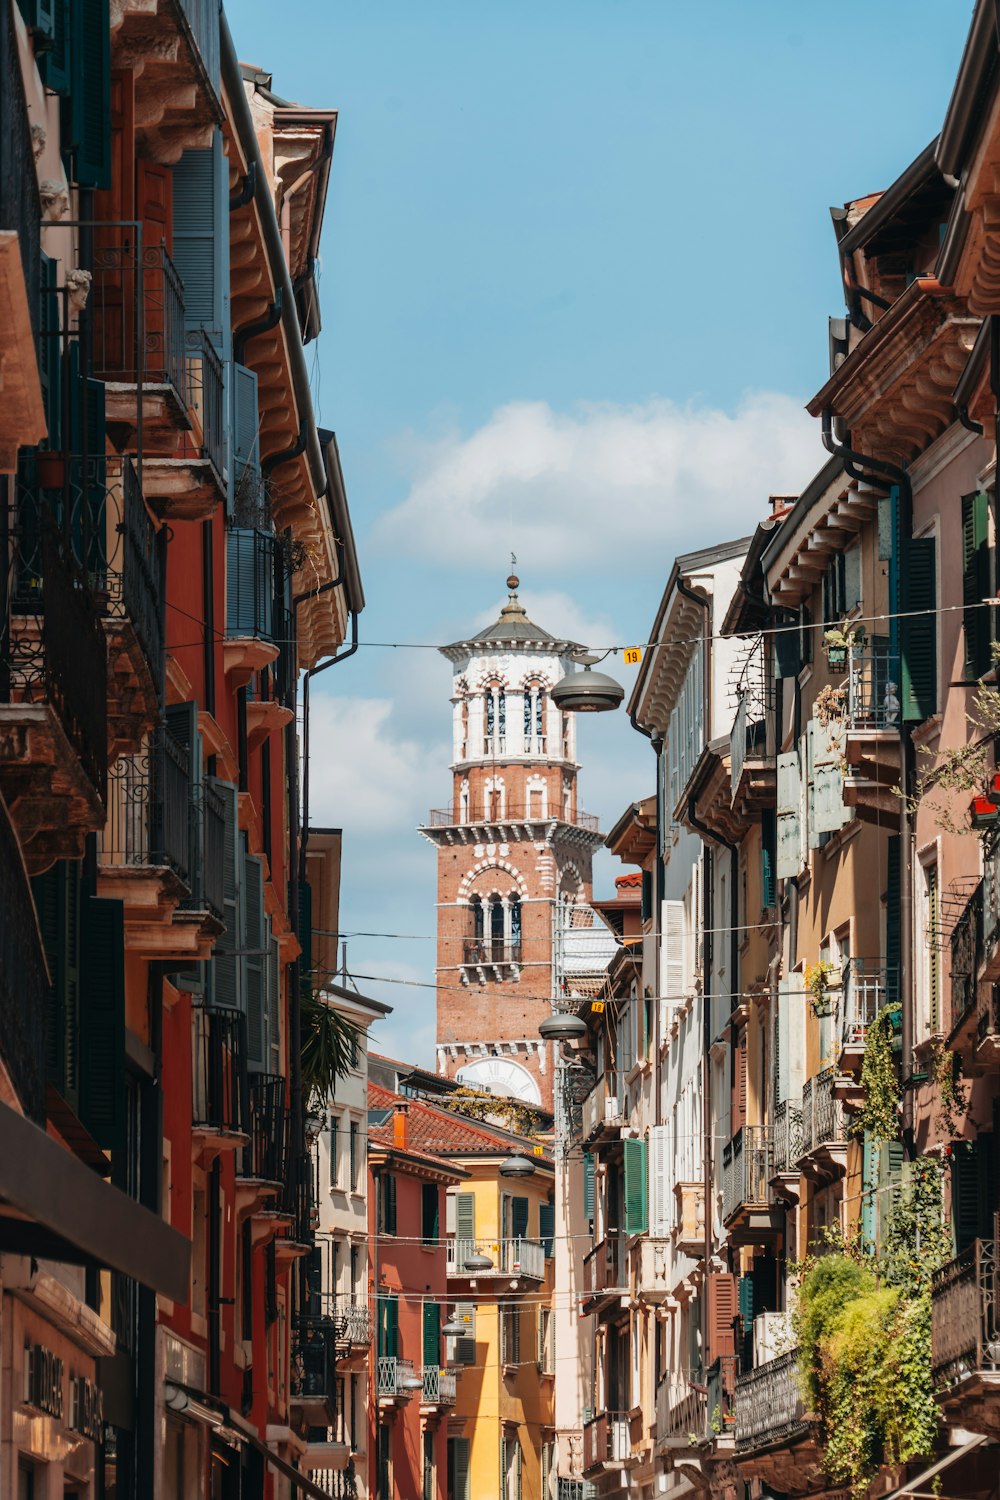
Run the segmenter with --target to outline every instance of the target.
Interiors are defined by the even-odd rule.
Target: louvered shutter
[[[979,1169],[975,1142],[958,1141],[952,1145],[950,1158],[952,1223],[955,1251],[956,1255],[961,1254],[976,1239],[979,1228]]]
[[[244,984],[242,951],[245,946],[243,924],[241,836],[238,827],[238,793],[234,784],[219,781],[214,784],[224,800],[224,830],[223,911],[225,929],[216,942],[212,965],[214,1002],[221,1006],[243,1008]]]
[[[627,1236],[645,1232],[648,1226],[647,1173],[647,1152],[645,1140],[629,1139],[623,1142],[624,1170],[625,1229]]]
[[[110,67],[110,33],[109,0],[74,0],[70,7],[71,81],[67,118],[69,141],[63,136],[63,148],[72,147],[73,177],[77,185],[94,188],[109,188],[111,184]]]
[[[731,1105],[731,1132],[733,1136],[746,1124],[747,1114],[747,1089],[748,1085],[747,1048],[747,1039],[746,1028],[740,1031],[737,1044],[732,1057],[733,1082]]]
[[[90,897],[84,902],[81,932],[80,997],[80,1119],[103,1150],[123,1150],[126,1143],[125,1004],[125,946],[124,909],[122,901]]]
[[[878,1144],[873,1138],[870,1132],[865,1130],[862,1140],[862,1191],[860,1223],[862,1243],[862,1248],[871,1254],[876,1246],[876,1220],[878,1168]]]
[[[281,1071],[281,1018],[282,1012],[280,952],[276,941],[271,934],[271,921],[267,919],[266,927],[269,939],[266,967],[266,994],[267,1054],[266,1071],[277,1076]]]
[[[394,1236],[397,1232],[397,1180],[395,1174],[389,1173],[383,1177],[383,1183],[385,1190],[385,1222],[384,1227],[386,1233]]]
[[[38,58],[38,69],[45,87],[55,94],[68,94],[70,86],[70,25],[69,0],[52,0],[52,46]]]
[[[455,1216],[455,1233],[456,1239],[474,1241],[476,1236],[476,1202],[474,1193],[461,1193],[454,1194]]]
[[[797,676],[801,666],[800,641],[800,630],[798,621],[794,620],[776,631],[771,638],[775,677],[779,679]]]
[[[448,1438],[451,1467],[449,1500],[470,1500],[470,1439],[462,1437],[452,1438]]]
[[[663,962],[663,996],[669,1000],[682,1000],[685,996],[686,967],[685,962],[685,935],[684,902],[677,900],[664,900],[661,907]]]
[[[736,1292],[735,1277],[728,1273],[709,1273],[707,1281],[709,1305],[708,1311],[709,1333],[709,1362],[714,1363],[718,1358],[735,1355],[735,1338],[734,1321],[736,1314]]]
[[[393,1358],[398,1357],[399,1349],[398,1314],[398,1298],[382,1293],[380,1297],[380,1307],[382,1315],[380,1322],[381,1346],[379,1352],[382,1356]]]
[[[528,1235],[529,1201],[526,1197],[514,1196],[511,1201],[511,1215],[512,1239],[525,1239]]]
[[[554,1245],[555,1213],[554,1203],[542,1202],[539,1206],[539,1235],[546,1257],[552,1257]]]
[[[653,907],[653,873],[649,870],[643,870],[641,874],[641,921],[646,922],[651,918]]]
[[[455,1305],[454,1313],[455,1319],[466,1327],[466,1333],[454,1338],[452,1358],[454,1363],[466,1365],[474,1364],[476,1360],[476,1337],[475,1324],[476,1310],[474,1302],[460,1302]]]
[[[45,1023],[46,1074],[48,1080],[75,1109],[78,1105],[78,1065],[80,978],[80,864],[73,861],[59,861],[43,874],[32,879],[32,887],[43,944],[52,981]]]
[[[234,494],[239,494],[245,470],[249,468],[252,474],[257,474],[260,465],[259,444],[258,376],[255,371],[235,363],[232,368],[233,425],[232,430],[234,485]]]
[[[988,540],[988,526],[989,508],[987,495],[981,492],[962,496],[961,502],[963,589],[964,676],[969,681],[977,679],[990,668],[990,613],[980,602],[990,595],[990,564]]]
[[[894,834],[888,837],[886,847],[886,872],[885,951],[888,999],[893,1000],[898,998],[901,955],[900,922],[900,860],[901,850],[900,835]]]
[[[810,719],[807,732],[810,746],[810,767],[813,797],[810,837],[813,847],[818,847],[818,834],[836,832],[847,820],[850,813],[843,800],[843,776],[841,765],[843,754],[843,730],[841,721],[831,720],[826,726]]]
[[[754,1279],[752,1275],[747,1274],[739,1276],[738,1283],[738,1309],[745,1331],[750,1327],[754,1318]]]
[[[179,704],[169,705],[165,710],[166,727],[174,740],[187,754],[189,773],[188,863],[187,880],[193,904],[199,907],[203,898],[204,841],[202,784],[203,769],[202,742],[198,726],[198,704],[193,699]]]
[[[905,564],[900,588],[903,617],[900,622],[901,687],[902,715],[905,722],[921,722],[933,714],[937,707],[937,685],[936,548],[933,536],[910,540],[904,548]]]
[[[766,808],[762,811],[761,822],[761,906],[765,909],[770,909],[776,906],[777,900],[776,873],[776,814],[774,809]]]
[[[789,1100],[790,1025],[790,1011],[792,1003],[790,977],[780,977],[778,983],[778,990],[775,1023],[774,1049],[775,1103],[779,1104]]]
[[[263,883],[263,867],[259,858],[247,854],[244,859],[244,874],[246,1005],[248,1048],[248,1067],[254,1071],[266,1070],[268,1061],[265,1003],[265,954]]]
[[[895,1202],[899,1186],[902,1180],[904,1158],[903,1145],[897,1141],[883,1141],[878,1144],[877,1168],[878,1176],[878,1186],[876,1216],[876,1231],[878,1243],[882,1242],[886,1225]]]
[[[220,355],[226,356],[229,342],[229,239],[228,172],[220,131],[216,128],[211,147],[185,150],[173,168],[174,234],[174,261],[183,283],[186,327],[190,332],[205,328]]]
[[[994,1231],[994,1217],[996,1212],[998,1164],[997,1159],[997,1142],[995,1134],[983,1132],[977,1137],[976,1144],[978,1187],[978,1234],[980,1238],[990,1238]]]
[[[776,839],[775,876],[784,879],[796,876],[801,868],[801,778],[798,750],[778,754],[777,761]]]
[[[425,1300],[423,1304],[422,1355],[424,1367],[439,1365],[441,1361],[440,1350],[440,1306],[436,1301]]]
[[[584,1152],[584,1218],[592,1222],[595,1216],[595,1159],[593,1153]]]
[[[649,1192],[649,1234],[660,1239],[669,1237],[673,1221],[672,1205],[670,1199],[669,1166],[669,1127],[663,1124],[650,1126],[648,1142]]]
[[[941,961],[941,911],[938,864],[928,866],[926,877],[926,938],[928,949],[928,1019],[930,1034],[937,1035],[941,1030],[941,990],[942,986]],[[891,1001],[898,1000],[898,982],[887,986],[887,998]]]

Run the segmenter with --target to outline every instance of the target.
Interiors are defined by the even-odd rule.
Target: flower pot
[[[828,665],[831,671],[842,672],[846,670],[847,658],[847,647],[827,646],[826,653]]]
[[[812,997],[811,1001],[814,1014],[817,1018],[822,1018],[829,1017],[833,1012],[833,1005],[832,1001],[828,995],[824,995],[822,998]]]
[[[36,462],[38,483],[42,489],[63,489],[65,478],[65,459],[63,453],[44,451],[38,453]]]
[[[983,796],[975,796],[972,801],[970,810],[972,826],[976,828],[985,828],[994,825],[1000,815],[1000,808],[987,797]]]

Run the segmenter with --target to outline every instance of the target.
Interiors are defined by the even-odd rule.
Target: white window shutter
[[[670,1197],[669,1148],[669,1127],[665,1125],[650,1126],[648,1161],[649,1178],[648,1199],[650,1207],[649,1235],[658,1238],[667,1238],[671,1232],[673,1217]]]
[[[776,874],[778,878],[796,877],[801,867],[801,777],[798,750],[793,750],[777,756],[777,847]]]
[[[813,827],[815,835],[835,832],[847,821],[848,811],[843,802],[843,774],[841,768],[843,753],[843,732],[841,720],[833,720],[824,726],[811,719],[809,726],[811,736],[813,797]]]
[[[684,903],[679,900],[664,900],[661,909],[663,966],[662,993],[665,998],[672,1001],[678,1001],[684,998],[686,993],[685,932]]]

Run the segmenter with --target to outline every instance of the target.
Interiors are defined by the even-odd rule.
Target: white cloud
[[[564,592],[554,590],[542,591],[520,588],[518,598],[532,621],[564,639],[590,645],[616,641],[618,636],[609,616],[585,611],[577,600]],[[504,594],[494,605],[479,613],[475,621],[476,629],[493,623],[508,598]]]
[[[420,742],[401,733],[393,718],[393,700],[382,698],[321,696],[317,691],[311,701],[310,819],[313,823],[342,827],[357,851],[365,839],[388,833],[398,838],[401,831],[415,827],[423,820],[432,795],[441,788],[442,770],[448,763],[448,746]]]
[[[542,402],[511,402],[497,409],[483,426],[466,437],[457,432],[436,442],[406,445],[415,476],[406,500],[381,518],[376,532],[383,546],[398,550],[411,548],[446,564],[468,566],[505,553],[513,539],[522,567],[553,575],[569,567],[663,570],[674,554],[749,532],[766,513],[769,493],[798,493],[824,459],[816,427],[797,401],[778,392],[747,393],[734,413],[656,398],[632,407],[581,402],[566,414]]]

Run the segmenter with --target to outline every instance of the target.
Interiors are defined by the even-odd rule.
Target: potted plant
[[[830,992],[840,987],[842,980],[840,967],[824,959],[820,959],[814,964],[805,966],[803,976],[806,988],[810,995],[814,1014],[818,1017],[829,1016],[832,1012],[832,1000]]]
[[[824,631],[823,642],[830,671],[845,671],[847,664],[848,654],[864,637],[864,632],[858,627],[849,625],[844,628],[838,627],[830,627]]]

